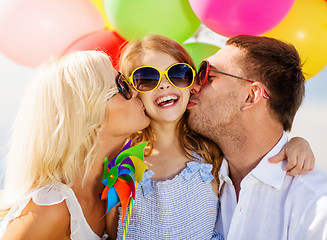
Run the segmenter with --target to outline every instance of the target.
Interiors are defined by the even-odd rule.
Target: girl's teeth
[[[166,97],[159,98],[157,101],[158,104],[163,103],[161,102],[172,100],[176,100],[177,98],[177,96],[164,96]]]
[[[167,107],[174,104],[174,102],[170,102],[167,104],[163,105],[163,107]]]

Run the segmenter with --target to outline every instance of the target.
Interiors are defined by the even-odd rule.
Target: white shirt
[[[227,159],[223,160],[222,166],[220,172],[220,179],[221,207],[216,225],[216,231],[223,235],[225,239],[230,240],[243,239],[250,240],[260,239],[279,240],[288,239],[293,240],[305,239],[316,240],[327,239],[327,174],[316,168],[312,171],[306,174],[293,177],[287,176],[283,168],[284,162],[274,164],[268,163],[268,158],[276,155],[288,141],[285,132],[279,142],[241,182],[241,188],[238,201],[237,201],[235,189],[229,175]]]

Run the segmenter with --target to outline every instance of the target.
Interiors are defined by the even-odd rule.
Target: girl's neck
[[[186,167],[186,163],[190,161],[187,157],[185,153],[180,145],[178,135],[177,123],[151,123],[152,129],[155,135],[155,140],[153,144],[153,149],[151,155],[145,158],[145,162],[148,166],[155,174],[151,179],[162,181],[169,179],[172,179],[178,174]]]
[[[177,123],[173,122],[162,123],[152,122],[151,121],[151,126],[153,131],[155,135],[154,149],[161,150],[159,151],[164,151],[170,149],[171,151],[174,149],[180,149],[178,134]]]

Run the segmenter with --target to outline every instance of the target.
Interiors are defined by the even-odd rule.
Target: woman
[[[8,168],[6,173],[5,184],[1,196],[0,209],[4,219],[1,225],[0,236],[3,240],[8,239],[103,239],[107,237],[105,233],[106,225],[104,216],[106,211],[105,201],[100,200],[99,194],[104,189],[101,181],[103,170],[103,163],[104,157],[112,158],[120,149],[125,141],[133,132],[143,129],[149,125],[149,118],[145,115],[143,104],[122,80],[113,67],[108,57],[105,53],[94,51],[86,51],[71,54],[58,59],[53,59],[39,68],[36,75],[31,83],[17,115],[14,127],[10,150],[7,159]]]
[[[218,173],[222,157],[219,149],[214,143],[190,130],[186,120],[188,114],[186,110],[189,101],[190,93],[189,88],[193,83],[195,75],[195,66],[190,56],[180,44],[168,38],[157,36],[147,36],[143,40],[129,43],[122,53],[120,68],[123,75],[127,76],[134,88],[138,91],[147,113],[151,120],[150,126],[131,137],[134,143],[149,142],[144,161],[150,169],[145,175],[136,193],[136,198],[130,220],[126,239],[221,239],[220,235],[214,232],[217,213],[218,199]],[[110,232],[112,239],[116,238],[114,233],[118,230],[118,235],[117,239],[121,239],[124,229],[114,224],[117,220],[118,210],[109,212],[108,219],[108,224],[113,223]],[[302,149],[303,139],[293,143],[298,151]],[[306,151],[311,153],[310,148]]]

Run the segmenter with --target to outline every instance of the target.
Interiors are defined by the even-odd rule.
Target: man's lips
[[[189,99],[189,104],[188,102],[187,108],[197,105],[196,104],[194,101],[190,100]]]

